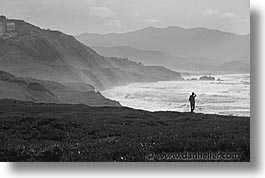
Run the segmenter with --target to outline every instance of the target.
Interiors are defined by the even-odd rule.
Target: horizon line
[[[74,36],[74,37],[86,34],[102,35],[119,34],[125,34],[139,31],[150,28],[160,29],[177,28],[185,30],[192,30],[198,28],[206,29],[207,30],[218,31],[224,33],[228,33],[240,36],[246,36],[250,35],[250,32],[246,34],[239,34],[234,32],[226,31],[221,30],[216,28],[210,28],[202,26],[199,26],[187,28],[176,25],[171,25],[164,27],[160,27],[149,25],[150,26],[146,25],[147,26],[143,27],[133,30],[122,32],[108,32],[104,33],[92,32],[85,32],[78,34],[70,33],[63,31],[65,30],[56,29],[52,29],[48,27],[42,27],[26,20],[25,19],[17,18],[8,18],[6,15],[0,14],[0,16],[4,16],[5,17],[9,20],[22,20],[27,23],[29,23],[32,25],[36,26],[40,28],[53,30],[58,31],[60,31],[66,34]]]
[[[86,34],[102,35],[119,34],[125,34],[139,31],[144,30],[150,28],[160,29],[177,28],[185,30],[191,30],[200,28],[213,31],[218,31],[224,33],[228,33],[240,36],[246,36],[250,35],[250,32],[246,34],[239,34],[234,32],[226,31],[214,28],[210,28],[202,26],[199,26],[187,28],[175,25],[171,25],[166,27],[160,27],[154,26],[150,25],[152,26],[147,26],[134,30],[122,32],[108,32],[104,33],[90,32],[84,32],[80,34],[72,35],[74,36],[78,36]]]

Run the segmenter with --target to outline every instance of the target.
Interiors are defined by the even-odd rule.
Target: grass
[[[246,117],[239,117],[185,113],[171,112],[149,112],[127,108],[95,107],[90,107],[83,105],[43,104],[11,100],[0,100],[0,161],[111,161],[147,161],[146,156],[150,153],[160,154],[169,153],[178,153],[195,152],[204,153],[208,152],[217,153],[236,153],[240,154],[240,160],[228,160],[231,161],[250,161],[250,118]],[[164,160],[158,160],[154,159],[154,161],[166,161]]]

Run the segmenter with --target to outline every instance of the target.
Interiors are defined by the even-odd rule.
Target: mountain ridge
[[[236,61],[239,67],[232,68],[229,65],[225,66],[225,63],[236,62],[232,60],[225,60],[209,58],[199,58],[195,56],[185,57],[173,56],[162,51],[152,50],[142,50],[126,46],[116,46],[114,47],[91,47],[100,54],[108,57],[112,57],[127,58],[134,61],[143,63],[145,65],[157,65],[166,67],[173,70],[184,72],[217,72],[224,73],[228,72],[237,73],[249,73],[250,69],[248,61]]]
[[[118,32],[102,33],[98,33],[92,32],[94,33],[86,32],[79,34],[78,34],[74,36],[79,36],[84,34],[88,34],[103,35],[115,34],[119,35],[120,34],[124,34],[138,31],[150,29],[164,29],[177,28],[181,30],[189,30],[204,29],[214,31],[230,34],[234,35],[243,36],[248,36],[251,34],[239,34],[231,32],[219,30],[220,29],[214,29],[203,27],[198,27],[186,28],[178,26],[159,27],[152,26],[148,26],[146,27],[130,31],[124,32]]]
[[[195,56],[199,58],[217,58],[221,60],[248,60],[249,62],[250,56],[250,35],[238,35],[233,33],[227,32],[223,32],[219,30],[215,30],[199,27],[198,28],[186,29],[172,26],[167,28],[146,28],[126,33],[106,34],[102,35],[93,33],[93,34],[86,33],[81,35],[75,36],[78,40],[90,46],[109,47],[122,46],[126,46],[138,49],[145,50],[151,50],[162,51],[166,53],[174,56],[185,57]]]
[[[141,82],[137,79],[144,77],[151,69],[141,70],[144,66],[131,62],[129,63],[139,70],[142,73],[131,72],[129,73],[120,68],[113,66],[109,60],[103,56],[99,55],[92,49],[78,41],[74,37],[55,30],[45,30],[20,20],[18,25],[15,20],[14,22],[16,25],[16,35],[11,37],[0,40],[0,69],[19,76],[26,77],[33,77],[37,79],[55,81],[63,84],[70,83],[84,83],[93,85],[97,90],[102,90],[121,85],[126,85],[135,82]],[[165,76],[150,76],[143,82],[156,82],[162,80],[180,80],[181,76],[179,73],[175,72]],[[162,69],[166,72],[169,69]],[[156,72],[161,73],[161,70]]]

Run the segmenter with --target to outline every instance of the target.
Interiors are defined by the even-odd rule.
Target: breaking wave
[[[119,101],[124,106],[151,111],[171,111],[188,112],[190,107],[188,100],[190,93],[194,91],[197,95],[196,102],[196,112],[203,113],[228,115],[243,116],[250,116],[250,74],[228,74],[226,75],[216,75],[215,79],[222,79],[218,81],[187,81],[189,80],[181,81],[174,81],[151,83],[136,83],[126,86],[116,87],[102,92],[102,94],[108,98]],[[198,78],[200,76],[190,76],[189,78]]]

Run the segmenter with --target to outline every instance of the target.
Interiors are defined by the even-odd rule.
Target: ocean
[[[195,112],[200,113],[215,114],[239,116],[250,116],[250,74],[227,74],[223,75],[212,75],[217,80],[213,81],[202,81],[198,80],[194,81],[187,80],[181,81],[167,81],[152,83],[136,83],[125,86],[114,87],[114,88],[100,92],[106,97],[118,101],[124,106],[151,111],[170,111],[189,112],[190,110],[189,100],[188,99],[191,92],[195,92],[197,96],[196,99],[196,105]],[[201,75],[195,75],[182,78],[188,79],[195,78],[199,79]],[[221,79],[218,82],[217,79]]]

